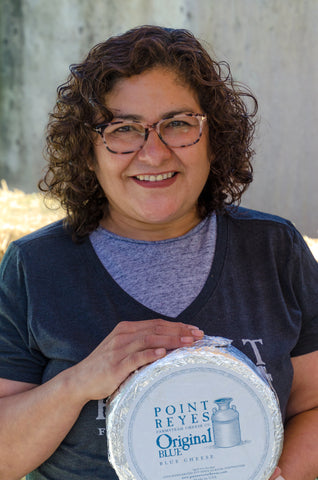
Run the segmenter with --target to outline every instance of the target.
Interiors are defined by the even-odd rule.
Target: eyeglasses
[[[118,120],[111,122],[98,125],[92,128],[101,136],[106,147],[111,153],[120,154],[127,154],[135,152],[143,148],[151,130],[155,130],[161,141],[169,147],[176,148],[181,148],[190,146],[199,142],[202,135],[203,123],[207,118],[205,114],[195,113],[181,113],[162,119],[151,125],[139,121],[129,120]]]

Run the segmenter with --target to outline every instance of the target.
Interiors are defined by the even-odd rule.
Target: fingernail
[[[198,337],[200,337],[205,334],[204,333],[202,330],[198,329],[194,330],[191,330],[192,335]]]
[[[185,336],[183,337],[181,337],[181,341],[184,343],[193,343],[193,337]]]
[[[188,328],[192,329],[199,330],[199,327],[194,325],[188,325]]]
[[[155,355],[157,356],[161,356],[165,355],[166,351],[164,348],[159,348],[155,350]]]

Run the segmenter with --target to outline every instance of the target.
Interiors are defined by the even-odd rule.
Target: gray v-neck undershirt
[[[137,301],[160,314],[175,318],[194,301],[201,291],[208,277],[214,256],[217,224],[215,214],[212,214],[183,236],[160,241],[145,241],[135,240],[119,236],[100,227],[90,234],[90,239],[94,249],[100,260],[109,273],[120,286],[125,291]]]

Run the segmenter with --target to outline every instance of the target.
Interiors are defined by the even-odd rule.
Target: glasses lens
[[[202,121],[205,116],[198,114],[188,114],[179,114],[167,119],[163,119],[152,127],[147,127],[148,131],[155,128],[161,139],[164,143],[170,147],[184,147],[192,145],[197,142],[200,138],[202,130]],[[143,147],[146,137],[146,127],[140,123],[132,121],[128,121],[118,120],[107,125],[103,132],[104,141],[108,149],[114,153],[131,153],[137,151]]]
[[[201,130],[199,118],[193,115],[182,114],[163,120],[160,124],[160,134],[162,138],[167,145],[171,147],[180,147],[187,146],[191,145],[195,143],[199,140],[201,134]]]
[[[106,144],[111,151],[118,152],[135,151],[139,149],[143,146],[145,134],[145,128],[140,124],[136,123],[127,121],[121,121],[112,123],[107,126],[104,131],[104,139]]]

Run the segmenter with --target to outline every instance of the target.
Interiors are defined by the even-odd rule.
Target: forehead
[[[127,115],[134,115],[148,120],[160,118],[168,112],[187,112],[199,113],[201,109],[196,94],[193,89],[180,79],[175,71],[159,67],[134,76],[119,79],[115,84],[112,90],[106,95],[105,99],[106,107],[112,112],[114,116]]]

